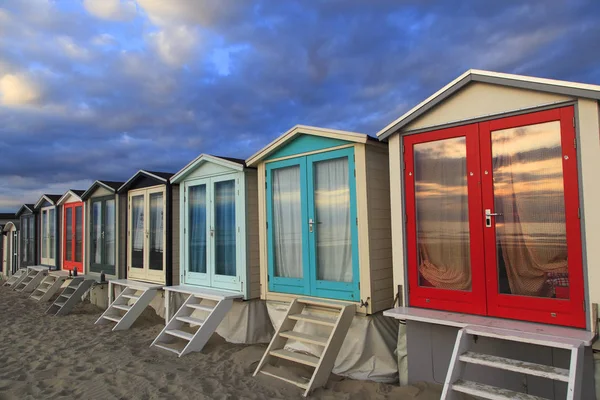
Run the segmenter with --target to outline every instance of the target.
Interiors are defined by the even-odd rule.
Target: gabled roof
[[[82,201],[82,197],[81,197],[85,191],[83,190],[77,190],[69,189],[66,193],[62,195],[56,204],[56,205],[60,205],[64,204],[69,197],[70,196],[76,197],[80,201]]]
[[[15,215],[16,217],[20,217],[20,215],[26,211],[34,212],[35,206],[34,204],[23,204],[19,209]]]
[[[100,187],[104,188],[112,193],[116,193],[119,188],[125,183],[123,182],[112,181],[100,180],[96,180],[81,196],[81,200],[87,200],[96,189]]]
[[[43,194],[37,202],[35,203],[34,208],[37,209],[43,204],[44,200],[49,202],[52,205],[56,205],[62,196],[61,195],[47,194]]]
[[[246,164],[244,160],[232,158],[215,156],[207,154],[201,154],[195,159],[189,163],[183,168],[178,172],[170,179],[171,183],[178,183],[186,177],[190,173],[195,170],[203,164],[207,162],[216,164],[236,170],[241,171],[245,168]]]
[[[169,183],[169,179],[174,175],[173,173],[142,170],[139,170],[128,180],[122,185],[121,185],[117,191],[119,193],[125,190],[137,179],[141,176],[146,176],[165,184]]]
[[[573,82],[526,76],[471,69],[467,71],[435,93],[378,132],[377,136],[379,140],[383,140],[395,133],[430,110],[437,105],[467,85],[471,82],[480,82],[497,85],[550,93],[565,95],[573,97],[600,100],[600,86]]]
[[[372,140],[377,140],[367,135],[359,133],[316,127],[300,125],[296,125],[246,160],[246,165],[254,167],[260,161],[268,156],[286,143],[292,140],[296,137],[301,134],[320,136],[324,136],[357,143],[366,143]]]

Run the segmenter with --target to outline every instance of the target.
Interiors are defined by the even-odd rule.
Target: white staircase
[[[68,286],[64,288],[60,296],[58,296],[54,302],[46,311],[47,314],[61,316],[69,314],[74,307],[81,301],[83,296],[93,284],[95,281],[92,279],[87,279],[83,276],[78,276],[72,278]]]
[[[168,297],[171,292],[180,292],[188,295],[187,299],[170,320],[167,313],[165,328],[159,334],[151,345],[175,353],[180,357],[195,351],[201,351],[214,332],[232,307],[235,298],[242,298],[242,294],[220,291],[213,289],[192,287],[185,285],[173,287],[164,287]]]
[[[460,392],[479,398],[497,400],[517,399],[530,400],[543,400],[543,398],[481,383],[464,380],[463,377],[466,364],[488,367],[544,378],[553,381],[567,382],[567,400],[579,400],[581,396],[584,349],[584,342],[574,339],[493,327],[469,325],[459,330],[443,390],[441,400],[457,400],[462,399]],[[559,368],[552,366],[533,363],[469,351],[469,346],[477,336],[562,349],[570,351],[570,364],[569,369]]]
[[[113,327],[113,331],[129,329],[134,322],[142,313],[154,298],[158,290],[162,289],[162,285],[151,284],[129,280],[115,280],[109,282],[109,305],[107,309],[94,324],[100,325],[114,322],[117,324]],[[110,301],[112,297],[113,289],[113,285],[120,285],[124,288],[114,301]]]
[[[26,276],[19,282],[13,286],[13,289],[19,292],[30,293],[36,288],[45,277],[48,273],[49,269],[47,267],[39,266],[29,266],[27,270]]]
[[[39,302],[46,302],[50,300],[60,289],[65,281],[68,277],[68,273],[65,271],[53,271],[48,274],[31,294],[30,298]]]
[[[254,377],[260,372],[266,375],[277,378],[305,389],[304,396],[308,395],[311,391],[326,384],[333,368],[335,360],[343,343],[356,311],[356,306],[338,302],[304,298],[300,298],[292,301],[284,320],[277,331],[257,367]],[[270,364],[270,361],[277,362],[280,358],[314,368],[314,372],[308,381],[299,377],[293,378],[281,375],[276,367]],[[316,356],[289,351],[284,348],[288,339],[322,347],[323,351],[320,356]],[[329,336],[319,336],[304,333],[294,329],[298,321],[330,328]]]
[[[27,276],[27,269],[25,268],[20,268],[5,282],[4,282],[3,286],[7,286],[12,288],[15,284],[16,285]]]

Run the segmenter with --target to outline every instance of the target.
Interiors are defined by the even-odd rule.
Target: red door
[[[73,203],[68,203],[63,206],[64,215],[63,220],[63,269],[70,270],[77,268],[78,273],[83,273],[83,264],[84,234],[83,223],[84,225],[83,206],[83,202],[77,202]]]
[[[409,136],[404,139],[406,164],[405,173],[409,294],[411,305],[422,307],[585,328],[584,297],[577,168],[572,106],[552,110],[493,120],[475,124]]]

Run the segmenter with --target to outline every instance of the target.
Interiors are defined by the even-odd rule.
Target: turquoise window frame
[[[268,244],[268,281],[269,291],[351,301],[359,301],[360,297],[359,283],[360,279],[358,245],[357,209],[354,147],[350,147],[266,163],[267,232]],[[341,282],[317,280],[317,264],[315,235],[309,231],[308,223],[309,219],[315,220],[314,187],[313,166],[315,162],[345,157],[348,161],[349,184],[350,194],[350,205],[353,282]],[[276,277],[274,271],[274,256],[272,190],[271,184],[273,170],[299,165],[300,171],[301,204],[302,226],[302,236],[303,278],[290,278]],[[319,228],[316,224],[315,230]]]

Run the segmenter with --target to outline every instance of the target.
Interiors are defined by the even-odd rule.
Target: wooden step
[[[164,332],[172,336],[173,336],[189,341],[193,338],[193,334],[183,331],[175,329],[169,329]]]
[[[44,295],[35,296],[37,295],[32,295],[31,298],[37,301],[39,301],[43,296]]]
[[[123,318],[121,317],[113,316],[109,315],[104,315],[103,318],[117,323]]]
[[[546,365],[539,364],[495,356],[472,352],[466,352],[458,358],[463,362],[495,368],[549,379],[566,382],[569,382],[569,370]]]
[[[467,334],[493,338],[502,340],[518,342],[550,347],[560,348],[570,350],[578,347],[584,344],[583,341],[574,339],[527,332],[484,326],[477,326],[469,325],[464,328]]]
[[[331,300],[308,298],[298,298],[296,302],[310,306],[317,307],[330,308],[334,309],[338,311],[349,305],[344,303]]]
[[[299,387],[306,390],[309,382],[300,380],[300,378],[294,379],[288,377],[284,377],[278,374],[277,368],[270,365],[266,365],[260,372],[268,376],[276,378]]]
[[[112,307],[117,309],[125,311],[129,311],[132,307],[133,306],[126,305],[112,304]]]
[[[180,355],[180,351],[172,347],[169,347],[169,345],[165,343],[158,342],[153,345],[155,346],[162,349],[172,352],[178,355],[178,356]]]
[[[66,302],[56,302],[53,304],[59,307],[63,307],[65,303]]]
[[[203,325],[205,321],[197,318],[180,316],[175,318],[177,319],[176,320],[193,325],[200,326],[202,326]]]
[[[484,384],[468,381],[459,380],[451,386],[454,391],[455,391],[490,400],[512,400],[516,399],[523,400],[548,400],[541,397],[531,395],[506,389],[496,387]]]
[[[122,297],[135,300],[137,301],[140,297],[140,296],[124,294],[123,293]]]
[[[302,321],[313,323],[326,326],[334,327],[336,324],[336,319],[333,318],[317,316],[305,314],[293,314],[288,317],[293,320]]]
[[[63,297],[68,299],[73,295],[71,294],[61,294],[60,297]]]
[[[310,335],[305,333],[293,331],[285,331],[280,333],[280,336],[289,339],[295,340],[306,343],[324,346],[328,343],[328,338],[318,336],[314,335]]]
[[[48,287],[46,288],[38,288],[37,291],[39,291],[43,293],[49,292],[47,291],[51,288]]]
[[[274,350],[269,353],[272,356],[292,361],[309,366],[313,367],[317,366],[319,362],[319,358],[313,356],[300,353],[297,353],[282,349]]]
[[[210,306],[203,305],[197,304],[186,304],[187,307],[202,311],[211,312],[213,311],[214,307]]]

